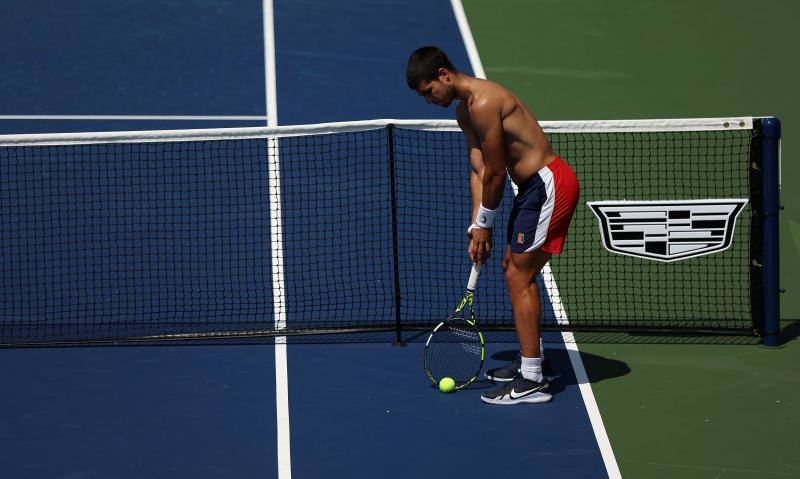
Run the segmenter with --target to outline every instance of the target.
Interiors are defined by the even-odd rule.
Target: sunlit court
[[[595,477],[800,478],[796,413],[800,389],[796,280],[794,147],[800,105],[790,87],[799,70],[786,57],[800,9],[783,1],[771,15],[717,2],[596,5],[590,2],[376,1],[86,1],[77,5],[37,0],[11,3],[0,20],[0,47],[5,65],[0,85],[0,358],[5,374],[0,420],[0,471],[8,478],[304,478]],[[770,49],[743,38],[736,57],[722,41],[743,28],[771,34]]]

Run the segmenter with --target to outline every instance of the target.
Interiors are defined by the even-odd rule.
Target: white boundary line
[[[485,79],[486,77],[477,49],[461,0],[450,0],[462,38],[470,61],[474,76]]]
[[[589,380],[580,356],[579,348],[572,332],[562,332],[562,337],[575,373],[577,383],[583,399],[606,469],[608,475],[610,479],[621,479],[622,477],[606,430]]]
[[[606,469],[610,479],[620,479],[621,475],[590,384],[575,341],[572,333],[566,332],[562,335],[579,387]],[[473,71],[485,78],[484,71],[460,0],[451,0],[453,7],[472,65]],[[568,324],[568,319],[561,300],[557,285],[548,262],[543,268],[542,274],[545,285],[551,288],[548,293],[559,324]],[[512,181],[512,186],[515,196],[518,190]]]
[[[580,355],[579,348],[572,332],[561,332],[562,338],[575,374],[576,380],[591,423],[606,471],[610,479],[621,479],[622,476],[617,462],[598,406]],[[558,324],[563,325],[570,324],[562,301],[558,287],[552,274],[550,261],[543,267],[542,274]]]
[[[281,202],[281,181],[278,137],[267,135],[270,200],[270,219],[273,297],[275,330],[286,329],[286,306],[285,301],[283,244]],[[277,450],[278,479],[291,479],[291,451],[287,353],[286,336],[277,336],[275,340],[275,374],[276,396]],[[267,120],[267,126],[272,129],[278,126],[277,104],[274,17],[273,4],[272,0],[262,0],[265,66],[265,85]]]
[[[195,115],[0,115],[0,120],[133,120],[156,121],[160,120],[173,121],[264,121],[268,118],[262,115],[254,116],[250,115],[236,116]]]
[[[279,126],[277,107],[277,82],[276,65],[275,42],[274,17],[272,0],[262,0],[263,10],[264,49],[265,61],[265,82],[266,102],[267,124],[270,128]]]
[[[390,124],[400,129],[415,129],[429,131],[460,131],[455,120],[411,120],[383,119],[303,125],[271,126],[277,123],[277,112],[267,116],[270,126],[262,127],[140,131],[0,135],[0,146],[55,145],[139,142],[192,141],[223,140],[262,138],[276,138],[294,136],[334,134],[383,128]],[[650,132],[736,130],[752,129],[753,117],[731,118],[588,121],[541,121],[540,125],[546,133]],[[268,101],[274,109],[276,104],[273,99]]]

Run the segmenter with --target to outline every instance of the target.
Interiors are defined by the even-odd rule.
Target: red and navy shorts
[[[507,235],[508,243],[513,254],[538,250],[557,255],[562,252],[568,228],[576,208],[579,196],[579,184],[573,169],[559,157],[556,157],[553,161],[533,175],[529,180],[519,187],[509,219]]]

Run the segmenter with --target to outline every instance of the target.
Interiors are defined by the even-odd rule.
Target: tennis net
[[[470,222],[466,144],[453,121],[372,121],[271,128],[0,136],[0,232],[2,307],[0,342],[6,345],[117,343],[144,341],[244,338],[348,332],[424,330],[447,313],[461,292],[469,272],[464,231]],[[720,119],[542,123],[557,153],[573,167],[581,181],[581,199],[563,253],[538,278],[543,305],[542,327],[557,330],[676,330],[760,334],[764,319],[761,119]],[[510,329],[514,324],[499,262],[505,245],[505,224],[501,220],[495,230],[495,256],[482,277],[475,308],[484,328]],[[507,217],[515,187],[508,181],[502,207]]]

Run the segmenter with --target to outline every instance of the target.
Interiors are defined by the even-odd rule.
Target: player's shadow
[[[546,362],[542,372],[551,379],[551,389],[554,394],[561,392],[568,386],[575,386],[578,382],[568,352],[565,348],[545,348]],[[580,357],[587,375],[589,383],[597,383],[605,380],[619,377],[629,374],[631,370],[627,363],[616,359],[611,359],[593,354],[580,352]],[[497,361],[489,367],[495,367],[505,362],[513,361],[518,353],[518,350],[504,350],[492,354],[491,358]],[[487,380],[489,387],[493,386],[492,382]]]
[[[789,342],[797,339],[800,334],[800,321],[795,320],[790,322],[783,324],[779,338],[779,345],[784,345]]]
[[[485,378],[482,370],[480,377],[476,378],[473,382],[468,385],[463,387],[462,390],[483,390],[492,388],[497,387],[497,384]],[[431,389],[438,390],[438,386],[434,385],[430,385]]]
[[[497,387],[497,384],[485,378],[482,370],[481,376],[472,383],[463,388],[465,390],[482,390],[491,389]]]

